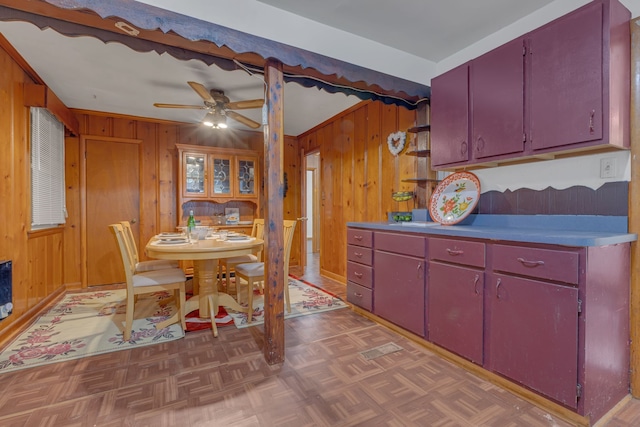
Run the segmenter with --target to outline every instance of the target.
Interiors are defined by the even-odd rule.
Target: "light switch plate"
[[[615,177],[616,173],[616,162],[615,158],[602,158],[600,161],[600,178],[611,178]]]

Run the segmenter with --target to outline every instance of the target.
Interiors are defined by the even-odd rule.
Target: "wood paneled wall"
[[[66,137],[65,150],[68,219],[64,227],[44,231],[30,232],[29,109],[24,106],[23,84],[35,82],[21,65],[0,45],[0,164],[1,175],[0,188],[0,260],[13,260],[13,314],[0,322],[0,342],[6,340],[44,306],[68,289],[81,287],[84,267],[81,263],[82,245],[81,239],[83,200],[81,169],[83,158],[80,137]],[[160,230],[172,229],[178,223],[176,202],[177,174],[177,158],[176,143],[252,149],[263,153],[264,140],[262,132],[234,131],[216,132],[196,126],[146,120],[116,115],[82,111],[74,111],[80,123],[80,135],[136,139],[142,140],[140,241],[146,241]],[[285,203],[285,218],[299,218],[299,184],[297,138],[287,138],[285,157],[289,185],[289,189]],[[299,263],[299,248],[294,248],[292,265]]]
[[[0,168],[2,175],[0,186],[0,214],[0,259],[13,260],[13,314],[0,322],[1,342],[42,307],[67,289],[80,288],[83,275],[81,230],[83,203],[81,138],[75,136],[66,138],[67,222],[64,227],[46,231],[30,232],[30,197],[28,108],[24,106],[22,87],[24,83],[33,83],[27,72],[4,50],[0,48],[0,140]],[[306,152],[319,148],[321,155],[322,190],[322,270],[327,275],[343,280],[345,273],[345,229],[347,221],[370,221],[385,220],[388,211],[409,209],[413,206],[400,206],[391,200],[391,191],[413,190],[414,184],[400,182],[403,178],[415,176],[415,158],[404,156],[393,157],[386,147],[387,134],[415,126],[415,113],[396,107],[374,102],[365,102],[328,121],[299,138],[285,137],[284,162],[288,186],[283,209],[286,220],[301,217],[301,145]],[[216,132],[193,125],[186,125],[85,111],[75,111],[79,124],[80,135],[136,139],[142,140],[140,241],[144,242],[159,231],[173,228],[179,222],[176,216],[177,160],[176,143],[252,149],[264,153],[264,138],[262,132],[236,131]],[[291,266],[300,264],[300,246],[293,245]],[[407,145],[411,144],[414,135],[407,134]],[[301,224],[296,230],[300,236]]]
[[[262,171],[264,146],[263,132],[235,130],[230,129],[219,131],[195,125],[174,124],[121,116],[78,111],[81,135],[86,135],[136,139],[142,140],[140,220],[140,241],[145,242],[160,231],[173,229],[182,220],[177,217],[177,201],[176,197],[178,161],[176,143],[184,144],[256,150],[259,153]],[[284,214],[285,219],[295,219],[300,216],[300,201],[297,140],[293,137],[285,137],[285,163],[289,186],[289,190],[285,199]],[[295,246],[292,250],[291,265],[298,265],[300,256],[300,248]]]
[[[320,151],[321,189],[320,226],[321,274],[342,281],[346,278],[346,223],[353,221],[387,221],[388,212],[412,210],[414,202],[394,202],[391,197],[393,191],[414,191],[416,184],[403,182],[403,179],[414,178],[422,171],[418,171],[418,158],[405,155],[408,150],[415,149],[415,135],[408,133],[405,148],[399,156],[393,156],[388,149],[387,138],[389,134],[416,126],[416,113],[401,107],[386,105],[379,102],[363,102],[298,137],[300,147],[306,153],[316,150]]]
[[[34,82],[18,63],[0,45],[0,129],[0,260],[12,260],[12,277],[13,311],[10,316],[0,321],[0,341],[10,338],[12,333],[21,325],[30,320],[32,314],[62,292],[64,283],[73,281],[74,275],[68,271],[71,266],[65,264],[63,254],[66,248],[66,227],[46,231],[30,232],[30,179],[29,110],[24,104],[23,88],[24,84]]]
[[[296,220],[302,216],[301,204],[302,202],[302,193],[301,182],[302,176],[301,165],[302,165],[297,138],[288,136],[285,136],[284,143],[284,159],[283,166],[287,181],[287,188],[285,196],[283,200],[283,216],[285,220]],[[302,239],[303,234],[301,228],[306,227],[306,223],[298,221],[296,225],[293,244],[290,257],[290,266],[302,264],[300,260],[302,245],[306,244]]]

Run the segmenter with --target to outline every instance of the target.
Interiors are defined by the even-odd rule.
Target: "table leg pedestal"
[[[217,314],[220,306],[228,307],[238,312],[244,312],[248,313],[248,309],[241,306],[233,297],[228,294],[218,292],[217,282],[213,278],[218,266],[218,261],[214,259],[212,260],[198,260],[194,261],[194,273],[193,280],[200,293],[187,300],[184,309],[186,314],[198,309],[200,318],[210,318],[214,337],[218,336],[217,326],[215,322],[215,317]],[[158,330],[174,323],[179,322],[178,312],[174,316],[155,325]]]

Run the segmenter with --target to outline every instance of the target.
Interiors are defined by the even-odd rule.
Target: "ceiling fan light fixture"
[[[206,114],[202,122],[202,124],[209,127],[213,127],[214,125],[214,121],[215,119],[214,114],[209,112],[209,113]]]
[[[204,85],[192,81],[188,81],[189,86],[201,97],[205,106],[176,104],[154,103],[154,106],[161,108],[172,108],[191,109],[208,110],[202,122],[203,125],[216,129],[222,129],[227,128],[227,117],[228,117],[250,128],[257,129],[261,124],[233,110],[239,110],[260,108],[264,108],[264,99],[260,98],[258,99],[230,102],[229,98],[225,96],[223,91],[219,89],[214,89],[208,90]]]
[[[208,112],[204,118],[202,122],[203,125],[216,129],[224,129],[228,127],[226,121],[226,116],[222,114],[214,112]]]

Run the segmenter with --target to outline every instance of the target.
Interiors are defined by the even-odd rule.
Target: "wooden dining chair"
[[[235,266],[236,284],[239,296],[239,287],[242,279],[247,282],[248,308],[248,313],[247,322],[251,324],[253,309],[253,291],[255,285],[264,282],[264,262],[253,262],[240,264]],[[292,246],[296,222],[295,220],[284,220],[284,267],[285,283],[284,290],[287,313],[291,312],[288,284],[289,268],[290,255]]]
[[[129,221],[119,221],[123,229],[126,244],[127,244],[135,266],[135,271],[136,273],[140,272],[158,270],[170,268],[179,268],[179,265],[178,261],[170,260],[152,260],[140,261],[134,235]]]
[[[227,292],[230,288],[230,278],[231,272],[238,264],[256,262],[262,262],[262,251],[255,254],[250,254],[242,255],[230,258],[222,259],[219,262],[219,277],[222,277],[221,273],[224,267]],[[263,239],[264,235],[264,219],[254,219],[251,233],[251,237],[254,237],[258,239]]]
[[[186,332],[186,323],[184,310],[186,302],[185,284],[186,278],[184,272],[179,268],[171,268],[147,271],[137,273],[135,269],[135,263],[128,244],[127,245],[126,236],[122,224],[111,224],[109,226],[114,235],[121,257],[126,279],[126,305],[125,326],[123,334],[124,341],[128,341],[131,335],[135,306],[137,295],[166,291],[173,291],[179,315],[179,319],[182,327]]]

